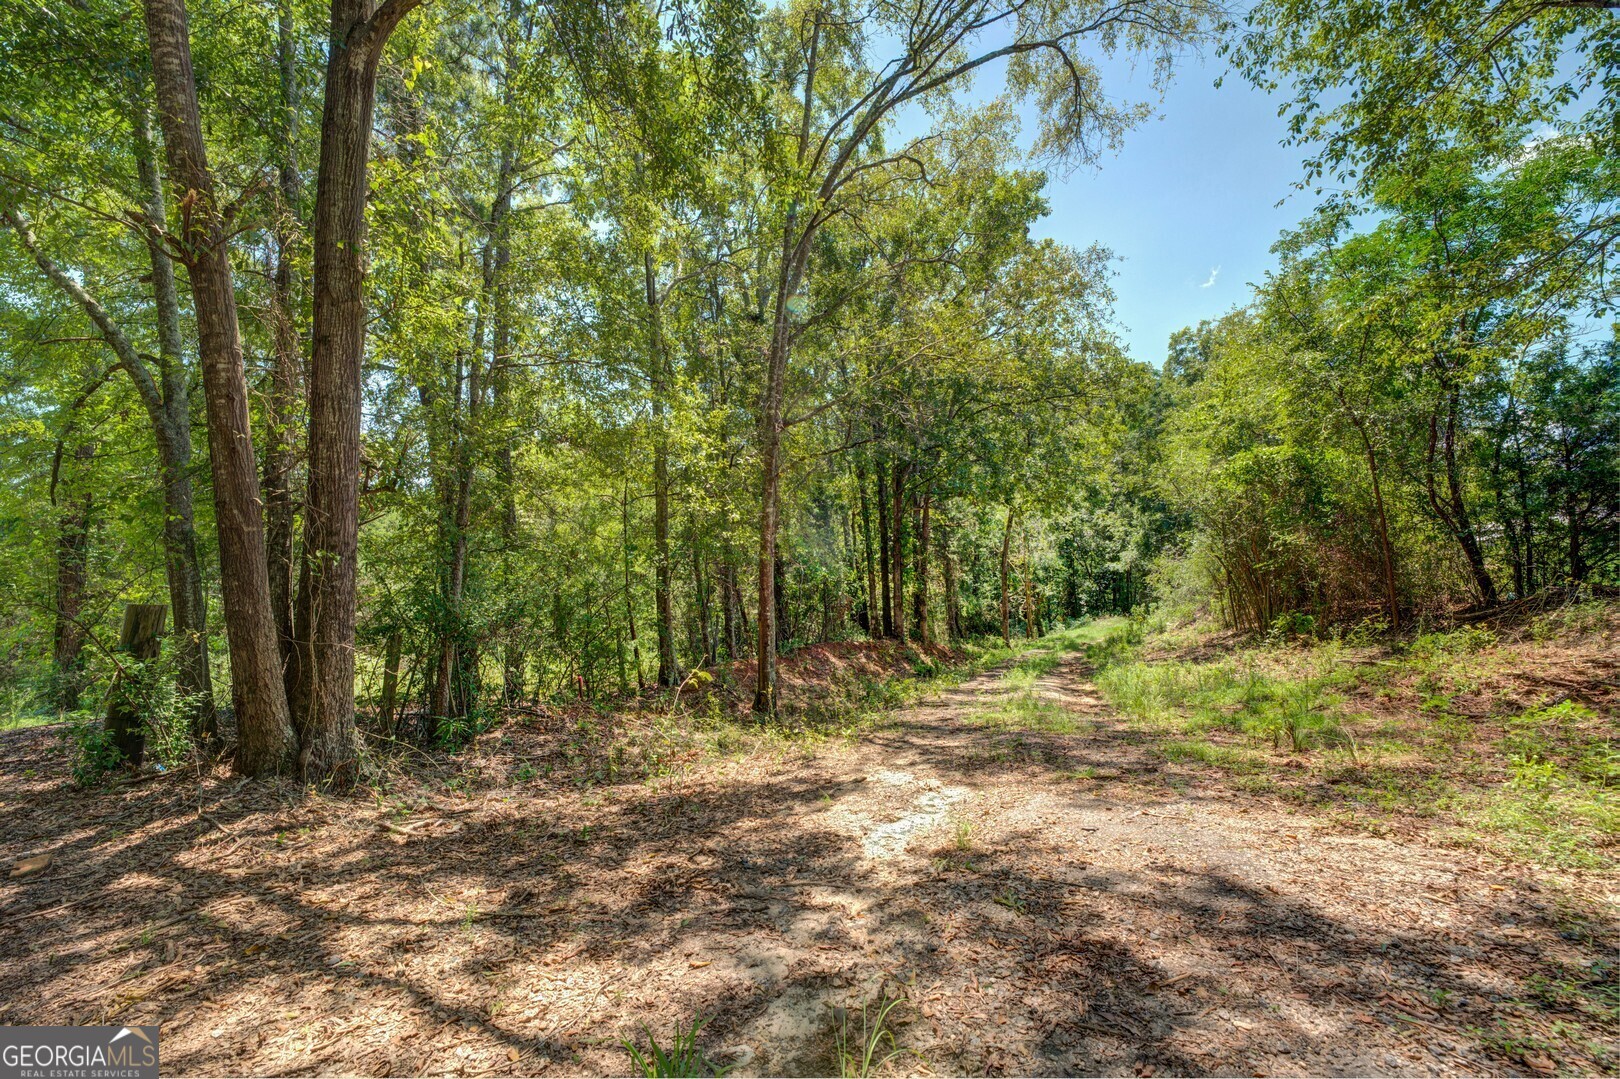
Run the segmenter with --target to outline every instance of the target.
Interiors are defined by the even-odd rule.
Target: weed
[[[1606,621],[1608,605],[1600,601],[1589,601],[1571,604],[1539,616],[1531,622],[1529,629],[1532,639],[1538,642],[1544,642],[1562,635],[1589,633],[1603,627]]]
[[[724,1076],[728,1068],[716,1065],[707,1058],[697,1044],[698,1035],[709,1020],[699,1015],[688,1028],[677,1023],[673,1029],[672,1040],[667,1050],[658,1044],[650,1029],[644,1023],[640,1025],[650,1046],[646,1055],[628,1039],[621,1040],[621,1044],[629,1054],[636,1074],[653,1079],[668,1077]]]
[[[993,897],[993,902],[1010,910],[1019,915],[1026,913],[1026,901],[1013,890],[1009,889]]]
[[[1285,741],[1295,754],[1305,752],[1326,736],[1338,732],[1338,724],[1320,710],[1321,706],[1312,686],[1301,685],[1292,688],[1283,701],[1282,708],[1269,720],[1274,739],[1279,746]]]
[[[890,1023],[891,1012],[902,1002],[900,997],[881,999],[874,1004],[865,1004],[855,1010],[860,1016],[860,1028],[857,1033],[852,1026],[850,1009],[839,1007],[834,1009],[834,1028],[835,1050],[841,1079],[867,1079],[877,1074],[891,1061],[913,1052],[899,1047]]]
[[[1383,639],[1388,634],[1389,625],[1382,617],[1372,616],[1362,620],[1343,635],[1344,643],[1352,647],[1368,647]]]

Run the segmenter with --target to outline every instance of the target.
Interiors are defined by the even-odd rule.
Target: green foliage
[[[709,1020],[700,1016],[687,1027],[677,1022],[674,1026],[671,1040],[667,1048],[659,1045],[651,1030],[643,1023],[642,1029],[647,1038],[648,1048],[645,1053],[629,1039],[621,1040],[621,1044],[629,1054],[635,1073],[651,1079],[662,1079],[666,1077],[683,1077],[724,1076],[729,1068],[717,1066],[707,1059],[698,1044],[698,1035]]]
[[[65,735],[72,761],[71,769],[75,783],[83,787],[93,786],[122,763],[123,757],[100,717],[84,713],[76,713],[69,717]]]
[[[168,770],[191,761],[199,749],[192,723],[197,701],[180,693],[175,681],[175,655],[167,640],[158,658],[138,663],[125,657],[122,661],[123,675],[114,681],[112,692],[138,719],[145,738],[145,757]]]

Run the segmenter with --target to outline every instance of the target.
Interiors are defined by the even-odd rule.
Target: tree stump
[[[142,718],[129,693],[127,683],[130,677],[141,677],[132,669],[127,673],[122,671],[115,677],[105,722],[105,728],[118,752],[132,765],[139,768],[144,753],[145,735]],[[143,664],[158,657],[165,626],[167,606],[162,604],[127,604],[117,650],[136,664]]]

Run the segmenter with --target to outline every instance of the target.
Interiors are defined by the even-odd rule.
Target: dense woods
[[[11,714],[100,714],[111,679],[150,667],[152,723],[204,744],[225,740],[240,771],[353,782],[372,737],[454,745],[516,705],[658,693],[725,670],[766,718],[778,709],[777,657],[809,643],[866,636],[926,645],[979,636],[1035,636],[1067,620],[1164,602],[1202,609],[1243,630],[1362,624],[1378,630],[1502,606],[1546,589],[1620,586],[1620,373],[1609,261],[1616,236],[1615,16],[1598,4],[1262,3],[1240,21],[1201,0],[1074,2],[628,4],[269,0],[248,4],[28,0],[0,11],[0,311],[3,684]],[[1047,201],[1047,170],[1095,164],[1152,110],[1102,84],[1100,58],[1131,55],[1168,80],[1180,54],[1217,47],[1256,85],[1279,87],[1303,156],[1304,221],[1276,242],[1277,265],[1243,308],[1175,335],[1165,357],[1126,354],[1111,310],[1112,253],[1032,238]],[[114,647],[129,603],[169,605],[162,657],[142,664]]]

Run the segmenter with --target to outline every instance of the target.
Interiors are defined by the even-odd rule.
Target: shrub
[[[82,787],[94,784],[120,764],[123,758],[100,717],[82,712],[72,714],[64,737],[71,742],[72,772],[75,783]]]

